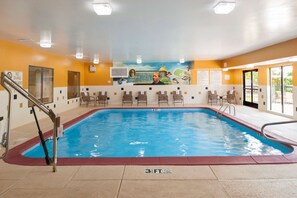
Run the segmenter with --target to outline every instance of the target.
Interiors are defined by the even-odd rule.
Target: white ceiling
[[[141,55],[144,62],[159,61],[177,61],[183,57],[187,60],[218,60],[234,56],[261,48],[297,37],[297,0],[236,0],[236,6],[233,12],[227,15],[215,15],[212,9],[218,0],[111,0],[113,11],[111,16],[97,16],[92,8],[92,0],[0,0],[0,39],[9,40],[22,43],[34,47],[39,48],[38,42],[42,31],[51,31],[52,40],[55,44],[53,48],[43,50],[68,56],[74,56],[77,47],[82,47],[86,61],[91,60],[94,54],[99,54],[100,61],[136,61],[136,56]],[[27,39],[22,42],[18,39]]]

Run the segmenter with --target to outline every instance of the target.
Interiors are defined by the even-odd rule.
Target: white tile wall
[[[32,109],[28,107],[28,100],[24,97],[18,93],[12,91],[11,113],[11,117],[10,128],[12,129],[34,121],[34,116],[30,113]],[[59,87],[54,89],[54,102],[46,105],[56,113],[63,112],[79,106],[79,98],[67,100],[67,87]],[[0,91],[0,117],[3,116],[4,120],[0,122],[0,138],[2,135],[6,130],[7,126],[7,120],[8,98],[8,92],[5,90]],[[35,109],[38,119],[46,118],[48,116],[37,108]],[[14,95],[16,95],[18,99],[14,99]],[[22,103],[22,108],[21,106]]]
[[[219,87],[208,87],[208,89],[205,87],[194,85],[165,85],[167,86],[159,85],[147,85],[129,86],[125,86],[87,86],[82,88],[85,92],[88,88],[90,95],[98,95],[99,90],[103,92],[107,91],[109,99],[109,104],[121,104],[121,102],[124,91],[128,92],[132,90],[133,100],[134,104],[136,104],[136,99],[134,98],[138,96],[138,91],[146,91],[148,98],[148,104],[157,104],[157,92],[160,91],[164,92],[166,90],[169,95],[169,104],[172,104],[172,96],[171,92],[176,91],[181,91],[184,96],[184,104],[207,104],[207,90],[217,90],[219,95],[226,95],[227,90],[232,89],[233,85],[226,85]]]
[[[268,90],[269,92],[268,86],[259,86],[259,96],[258,109],[261,111],[267,111],[268,106],[267,106],[269,103],[268,99],[270,98],[266,97],[269,95]]]

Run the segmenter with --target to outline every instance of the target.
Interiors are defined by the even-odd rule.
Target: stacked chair
[[[183,96],[180,90],[178,94],[176,91],[173,91],[173,101],[174,107],[176,103],[181,103],[183,106],[184,104]]]
[[[208,96],[207,94],[208,98],[208,104],[212,104],[211,105],[214,103],[217,104],[219,98],[218,97],[217,91],[213,91],[215,92],[213,94],[212,91],[208,91]]]
[[[124,104],[128,104],[127,103],[132,105],[133,104],[132,91],[131,92],[130,90],[128,95],[126,91],[124,91],[124,94],[122,100],[122,107]]]
[[[147,95],[145,90],[143,94],[139,91],[138,93],[137,100],[137,105],[139,105],[139,103],[145,103],[147,106]]]
[[[89,92],[81,92],[80,99],[80,106],[82,103],[86,103],[86,106],[88,106],[90,102],[94,102],[94,107],[96,104],[96,98],[94,96],[90,96]]]
[[[169,105],[168,102],[168,98],[167,91],[164,91],[163,95],[160,90],[158,93],[157,91],[158,97],[158,105],[160,106],[161,103],[167,103],[167,105]]]
[[[104,96],[100,90],[99,93],[97,97],[97,101],[99,105],[102,104],[105,106],[107,103],[108,105],[108,100],[107,91],[105,91]]]

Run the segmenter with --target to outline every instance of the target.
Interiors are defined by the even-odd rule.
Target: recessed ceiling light
[[[214,12],[217,14],[229,14],[235,7],[235,5],[236,3],[232,1],[233,2],[227,1],[220,1],[215,5],[214,10]]]
[[[110,4],[108,3],[98,3],[94,2],[93,4],[93,8],[97,15],[111,15],[112,11],[112,8]]]

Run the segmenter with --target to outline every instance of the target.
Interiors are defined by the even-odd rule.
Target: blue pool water
[[[292,152],[292,149],[280,144],[266,139],[259,135],[254,131],[244,126],[225,117],[218,119],[215,112],[207,109],[124,109],[122,110],[113,109],[109,110],[100,110],[65,130],[63,137],[59,138],[58,143],[58,157],[81,157],[85,158],[96,157],[140,157],[175,156],[236,156],[259,155],[277,155]],[[37,145],[22,154],[28,157],[44,157],[43,151],[41,145]],[[52,153],[52,141],[48,139],[47,143],[50,153]]]

